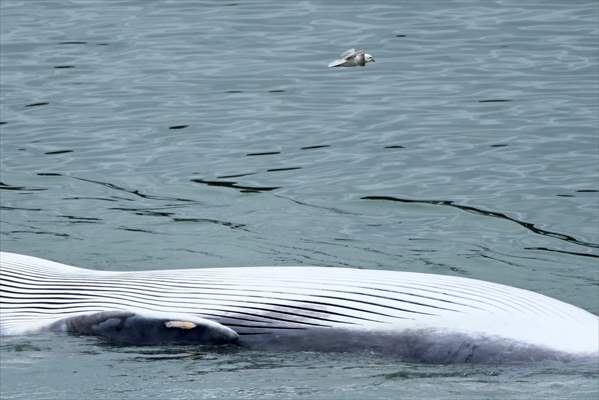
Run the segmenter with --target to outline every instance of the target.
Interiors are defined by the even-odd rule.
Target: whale
[[[179,345],[224,346],[281,351],[361,351],[395,357],[409,361],[436,363],[525,362],[545,360],[599,359],[599,317],[578,307],[532,291],[490,282],[462,277],[399,271],[350,268],[294,266],[209,268],[167,269],[123,271],[85,269],[35,257],[0,251],[0,335],[27,335],[47,332],[96,337],[101,341],[116,345]]]

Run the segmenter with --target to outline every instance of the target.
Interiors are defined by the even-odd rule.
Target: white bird
[[[337,59],[328,64],[328,67],[344,67],[365,66],[369,62],[375,62],[374,58],[369,54],[365,52],[365,49],[359,49],[357,50],[352,48],[346,51],[342,54],[340,59]]]

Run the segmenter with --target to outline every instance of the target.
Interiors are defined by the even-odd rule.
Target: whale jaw
[[[496,336],[452,332],[444,330],[416,329],[407,329],[402,331],[384,330],[363,331],[348,329],[334,329],[319,328],[300,332],[286,332],[263,335],[240,336],[239,346],[260,350],[283,351],[310,351],[375,354],[408,362],[440,364],[468,363],[473,364],[520,363],[547,361],[599,360],[599,353],[586,353],[574,354],[545,347]]]

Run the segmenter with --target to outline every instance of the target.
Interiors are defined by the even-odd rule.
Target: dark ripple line
[[[97,197],[77,196],[75,197],[66,197],[62,199],[65,200],[97,200],[113,202],[117,202],[117,200],[113,199]]]
[[[193,204],[188,203],[184,204],[178,204],[168,205],[160,207],[139,208],[119,207],[112,207],[108,208],[109,210],[126,211],[134,212],[136,214],[138,213],[153,212],[156,210],[174,209],[191,206]],[[160,215],[163,216],[168,216],[166,215]]]
[[[156,232],[139,228],[131,228],[123,226],[120,227],[116,229],[133,232],[137,232],[153,234],[156,234]]]
[[[49,105],[49,102],[34,102],[36,103],[31,103],[24,106],[25,107],[27,108],[34,107]]]
[[[295,170],[302,169],[302,167],[287,167],[283,168],[277,168],[267,169],[267,172],[278,172]]]
[[[15,186],[6,184],[2,182],[0,182],[0,190],[4,190],[25,191],[39,191],[48,190],[44,188],[32,188],[21,186]]]
[[[597,243],[581,241],[572,236],[556,232],[545,230],[537,227],[532,223],[518,220],[503,213],[485,210],[474,207],[457,204],[452,201],[440,200],[420,200],[406,199],[389,196],[365,196],[360,199],[371,200],[382,200],[409,203],[428,204],[453,207],[465,211],[480,215],[508,220],[517,224],[536,234],[547,236],[582,246],[594,248],[599,248],[599,244]]]
[[[4,206],[0,206],[0,210],[10,210],[29,211],[42,211],[42,209],[40,208],[32,208],[16,207]]]
[[[111,183],[94,180],[85,178],[75,177],[74,176],[71,178],[86,182],[98,184],[112,189],[126,192],[146,199],[159,200],[165,200],[170,201],[172,200],[177,201],[192,202],[196,202],[196,200],[187,199],[181,198],[177,198],[162,196],[150,195],[142,193],[138,189],[133,190],[122,187]]]
[[[228,227],[232,229],[239,229],[246,230],[248,229],[243,229],[247,224],[236,223],[214,219],[206,218],[186,218],[176,217],[172,219],[175,222],[185,222],[206,223],[210,223],[224,226]]]
[[[80,221],[85,221],[94,222],[101,221],[101,219],[100,218],[90,217],[82,217],[70,215],[60,215],[57,217],[65,218],[69,220]]]
[[[68,153],[73,152],[73,150],[57,150],[55,151],[49,151],[44,153],[44,154],[49,155],[54,155]]]
[[[528,250],[535,250],[553,252],[571,255],[590,257],[595,258],[599,258],[599,255],[584,253],[568,251],[555,249],[552,249],[544,247],[526,247],[523,249]]]
[[[137,215],[144,216],[165,217],[169,217],[175,215],[175,213],[167,212],[162,212],[149,210],[146,210],[142,211],[138,211],[133,214]]]
[[[30,233],[40,235],[50,235],[60,237],[70,237],[70,235],[65,233],[61,233],[42,231],[38,231],[18,230],[14,230],[7,233],[10,233],[8,234],[25,233]]]
[[[274,151],[270,152],[261,152],[251,153],[247,153],[246,156],[257,156],[274,155],[281,154],[281,152],[279,151]]]
[[[256,192],[263,191],[271,191],[281,188],[277,186],[267,187],[257,187],[240,185],[236,182],[232,181],[212,181],[200,179],[191,179],[192,182],[204,184],[210,186],[216,186],[225,187],[243,190]]]
[[[218,179],[226,179],[237,178],[252,175],[256,174],[256,172],[249,172],[251,173],[246,173],[230,175],[217,176]]]
[[[343,210],[339,208],[323,206],[309,203],[294,199],[294,198],[284,196],[282,195],[276,194],[273,196],[283,199],[287,200],[299,205],[320,209],[331,211],[338,214],[347,215],[358,215],[358,214],[348,211]]]

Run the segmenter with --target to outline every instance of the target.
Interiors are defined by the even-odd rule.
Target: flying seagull
[[[359,49],[357,50],[352,48],[346,51],[342,54],[340,59],[337,59],[328,64],[328,67],[344,67],[365,66],[369,62],[375,62],[374,58],[369,54],[365,52],[365,49]]]

